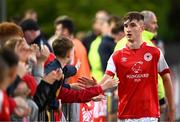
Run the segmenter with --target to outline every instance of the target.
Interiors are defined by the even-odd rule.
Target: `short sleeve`
[[[116,69],[115,64],[113,59],[113,55],[112,54],[108,61],[107,65],[106,72],[105,72],[107,75],[114,76],[116,72]]]
[[[158,63],[158,72],[159,72],[161,76],[165,74],[166,73],[170,73],[169,66],[168,66],[166,61],[164,57],[162,52],[159,50],[160,51],[160,55]]]

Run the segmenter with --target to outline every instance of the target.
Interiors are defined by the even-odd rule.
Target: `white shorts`
[[[134,119],[118,119],[118,121],[116,122],[158,122],[158,118],[150,117],[142,117],[144,118]]]

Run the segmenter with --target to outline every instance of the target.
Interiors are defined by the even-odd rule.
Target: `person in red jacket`
[[[14,74],[15,74],[15,76],[17,71],[15,70],[17,66],[18,60],[17,56],[13,51],[5,49],[1,49],[0,52],[0,121],[10,121],[10,116],[13,112],[14,113],[20,117],[21,116],[27,115],[28,109],[27,104],[21,99],[23,98],[18,97],[12,98],[8,96],[7,95],[6,90],[7,88],[14,79],[13,78]],[[25,106],[27,107],[23,109],[22,108],[23,112],[18,110],[21,108],[25,107]]]
[[[10,119],[9,103],[8,98],[5,92],[4,91],[6,82],[5,84],[4,80],[6,78],[7,72],[7,66],[4,61],[3,61],[1,57],[0,58],[0,121],[9,121]]]

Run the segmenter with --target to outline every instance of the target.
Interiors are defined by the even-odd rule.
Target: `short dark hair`
[[[6,64],[1,55],[0,56],[0,83],[3,82],[6,76],[6,75],[8,68],[7,64]]]
[[[70,38],[62,37],[58,37],[60,38],[55,39],[52,45],[54,52],[54,54],[58,57],[60,57],[65,58],[67,54],[67,52],[71,50],[73,48],[73,44],[72,40],[68,39]]]
[[[62,24],[62,27],[68,29],[69,33],[72,34],[74,33],[75,28],[73,22],[70,18],[66,17],[64,19],[60,19],[60,20],[55,22],[55,26],[56,25]]]
[[[0,49],[0,55],[4,60],[9,68],[11,68],[18,65],[19,58],[18,57],[13,50],[5,48],[1,48],[3,49]]]
[[[114,34],[118,34],[120,32],[124,32],[124,27],[123,23],[119,22],[121,23],[117,23],[115,26],[115,27],[112,28],[111,33]]]
[[[118,16],[115,15],[111,16],[110,16],[108,20],[108,22],[110,25],[113,21],[115,24],[120,22],[121,20],[122,19]]]
[[[144,17],[142,13],[141,15],[141,13],[136,11],[131,11],[133,12],[129,12],[124,16],[123,20],[124,22],[128,20],[130,21],[135,20],[140,21],[140,20],[144,21]]]
[[[21,28],[22,28],[23,32],[29,30],[35,30],[35,31],[39,30],[39,26],[37,22],[31,19],[25,19],[27,20],[23,20],[20,24]]]

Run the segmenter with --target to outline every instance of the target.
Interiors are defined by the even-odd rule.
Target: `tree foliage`
[[[43,31],[49,36],[53,35],[54,29],[53,23],[55,19],[55,18],[61,15],[66,15],[70,16],[73,20],[75,24],[76,28],[76,31],[87,31],[91,29],[91,25],[95,14],[98,10],[102,9],[106,10],[112,14],[115,15],[123,16],[126,12],[132,11],[151,10],[155,12],[158,18],[159,30],[159,34],[167,40],[172,40],[177,38],[175,37],[179,38],[178,35],[179,31],[178,30],[179,24],[177,23],[172,27],[171,28],[171,24],[173,20],[176,15],[172,14],[173,10],[174,11],[173,7],[175,6],[178,11],[179,9],[179,2],[174,3],[175,0],[7,0],[7,4],[8,18],[12,17],[13,16],[22,16],[25,11],[30,8],[36,10],[38,14],[38,22],[40,25]],[[177,6],[176,3],[178,4]]]

